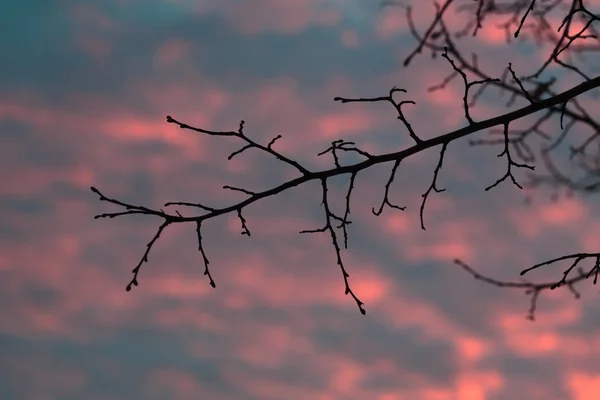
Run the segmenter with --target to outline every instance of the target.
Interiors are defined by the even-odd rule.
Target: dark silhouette
[[[170,212],[130,204],[108,197],[95,188],[90,188],[101,200],[121,206],[125,211],[98,215],[94,218],[110,218],[131,214],[146,214],[161,218],[162,222],[136,267],[127,289],[138,285],[138,274],[143,263],[148,261],[149,251],[165,228],[174,223],[195,223],[199,249],[202,255],[210,285],[215,287],[202,244],[201,230],[203,221],[228,213],[236,213],[240,221],[242,234],[250,236],[250,231],[242,214],[244,207],[262,199],[314,180],[321,183],[325,225],[318,229],[306,230],[300,233],[327,233],[331,238],[345,285],[345,293],[351,295],[361,312],[365,314],[364,304],[352,290],[340,251],[341,233],[344,247],[347,243],[351,196],[355,179],[360,172],[376,164],[393,163],[380,207],[372,213],[380,216],[385,206],[401,210],[405,209],[389,201],[388,190],[403,159],[433,147],[440,147],[439,157],[430,185],[424,193],[420,209],[421,228],[425,231],[424,212],[427,199],[431,192],[442,192],[436,181],[450,142],[485,129],[500,127],[490,131],[491,139],[471,141],[471,146],[500,145],[498,157],[506,159],[506,172],[484,190],[490,190],[509,179],[517,188],[522,188],[512,173],[517,169],[533,171],[536,158],[527,141],[532,136],[540,137],[548,142],[541,152],[542,160],[548,171],[546,175],[531,172],[528,181],[523,184],[533,188],[550,184],[557,192],[564,188],[569,192],[592,192],[600,186],[600,155],[589,155],[593,145],[600,143],[600,123],[578,103],[577,96],[600,87],[600,76],[589,77],[571,59],[600,50],[600,39],[593,25],[600,17],[587,9],[582,0],[517,0],[502,2],[491,0],[475,0],[466,5],[454,0],[446,0],[443,5],[436,4],[437,12],[429,28],[421,35],[414,26],[410,7],[403,6],[400,2],[388,1],[381,5],[404,7],[410,31],[417,40],[417,46],[403,62],[406,67],[414,57],[428,50],[434,58],[439,55],[447,61],[451,72],[441,83],[430,88],[432,92],[443,88],[458,76],[464,83],[463,108],[467,126],[425,141],[419,137],[403,113],[402,107],[415,102],[407,100],[397,100],[398,95],[407,91],[394,86],[386,96],[367,98],[351,98],[337,97],[333,100],[343,103],[366,102],[385,102],[391,104],[414,144],[400,151],[384,154],[371,154],[357,147],[354,142],[336,140],[319,155],[331,153],[335,167],[327,170],[312,171],[274,149],[278,136],[265,145],[255,142],[244,133],[244,121],[233,131],[212,131],[191,126],[170,116],[165,120],[182,128],[213,136],[233,136],[243,141],[243,147],[229,155],[230,159],[251,148],[262,150],[298,171],[298,177],[261,193],[225,185],[224,189],[242,192],[248,197],[239,203],[220,208],[209,207],[199,203],[181,202],[167,202],[164,207],[179,206],[196,207],[204,212],[196,216],[182,216],[178,211]],[[476,53],[467,59],[456,46],[456,39],[470,35],[476,36],[485,19],[493,14],[507,19],[499,27],[505,31],[507,44],[526,32],[538,42],[552,43],[554,51],[535,73],[529,76],[519,76],[510,62],[500,79],[489,76],[479,68]],[[523,288],[532,297],[528,317],[533,321],[537,299],[544,290],[565,286],[578,298],[574,284],[593,276],[594,285],[600,270],[600,252],[572,254],[542,262],[523,270],[521,274],[559,261],[570,260],[572,264],[557,281],[541,283],[500,281],[481,275],[460,259],[453,262],[477,279],[501,287]],[[511,95],[506,106],[512,105],[517,98],[525,98],[530,104],[522,108],[482,121],[473,121],[469,111],[485,89],[496,88]],[[586,125],[594,132],[581,144],[570,148],[572,161],[588,173],[584,180],[574,180],[562,174],[554,164],[551,155],[564,141],[571,128],[578,124]],[[344,174],[350,175],[344,215],[338,215],[330,208],[328,198],[328,178]],[[542,75],[550,65],[558,66],[580,78],[581,83],[563,92],[555,92],[552,87],[557,78],[553,76],[542,80]],[[444,22],[444,15],[453,6],[465,16],[467,23],[459,32],[450,32]],[[541,111],[541,117],[526,130],[510,130],[510,123]],[[554,141],[545,131],[545,123],[554,115],[560,115],[561,134]],[[338,158],[339,152],[354,152],[365,159],[353,165],[341,165]],[[549,12],[563,11],[564,20],[556,33],[547,21]],[[587,270],[577,266],[588,258],[594,260],[593,266]],[[576,32],[573,27],[576,22],[584,27]],[[472,82],[467,79],[467,73],[476,77]]]

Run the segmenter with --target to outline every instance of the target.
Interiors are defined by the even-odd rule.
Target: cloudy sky
[[[390,201],[406,207],[406,212],[387,208],[376,218],[370,208],[379,206],[392,164],[382,164],[359,173],[352,197],[348,250],[341,251],[352,289],[365,304],[366,316],[361,315],[351,297],[346,295],[329,233],[297,234],[300,230],[321,228],[325,223],[319,183],[315,180],[250,205],[243,212],[252,236],[240,235],[242,224],[233,212],[203,223],[203,244],[217,288],[210,288],[192,224],[174,224],[165,230],[140,271],[138,287],[124,291],[135,267],[162,220],[146,215],[93,220],[95,214],[122,210],[99,199],[89,188],[94,185],[108,197],[159,209],[167,201],[199,202],[219,208],[244,200],[245,194],[221,189],[224,184],[261,192],[296,177],[298,172],[265,153],[253,148],[228,161],[227,156],[245,144],[237,138],[210,137],[166,123],[166,115],[204,129],[232,131],[245,119],[244,134],[263,145],[282,134],[273,148],[314,171],[334,167],[330,155],[316,156],[336,139],[346,139],[375,154],[401,150],[413,144],[390,104],[341,104],[332,98],[385,96],[394,85],[409,91],[398,98],[416,102],[403,108],[407,118],[422,139],[434,137],[466,125],[461,103],[464,88],[458,79],[440,92],[427,91],[453,71],[447,61],[424,52],[406,68],[401,64],[415,47],[401,7],[379,8],[377,1],[359,0],[126,0],[18,2],[9,0],[0,19],[0,141],[0,397],[4,399],[199,399],[380,400],[591,399],[600,391],[600,315],[597,290],[588,281],[578,287],[583,297],[576,301],[567,289],[542,293],[534,323],[525,319],[530,301],[523,291],[497,288],[478,281],[451,262],[458,257],[486,275],[513,281],[524,267],[564,254],[599,250],[597,197],[552,200],[547,191],[534,191],[532,205],[524,203],[525,193],[507,181],[487,193],[484,189],[505,173],[506,165],[498,147],[470,147],[466,138],[450,144],[437,183],[447,191],[430,195],[425,211],[426,232],[420,229],[419,208],[438,159],[438,148],[405,159],[390,190]],[[533,72],[550,48],[522,42],[507,46],[491,18],[476,39],[465,39],[465,55],[477,50],[482,69],[498,78],[510,60],[522,75]],[[504,112],[507,97],[491,89],[471,112],[476,121]],[[329,206],[343,215],[348,175],[329,180]],[[419,29],[427,28],[435,10],[430,2],[415,2],[414,18]],[[564,264],[533,274],[529,279],[561,278]],[[450,13],[447,24],[457,30],[466,23],[465,14]],[[556,86],[559,91],[581,82],[570,74]],[[171,207],[190,217],[198,210]],[[345,157],[343,163],[359,162],[359,157]],[[558,28],[561,14],[549,21]],[[511,109],[528,105],[519,99]],[[583,105],[595,100],[582,95]]]

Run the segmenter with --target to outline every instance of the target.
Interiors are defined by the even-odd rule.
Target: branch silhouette
[[[345,286],[345,294],[351,296],[362,314],[366,313],[363,303],[351,287],[350,275],[343,261],[338,230],[342,229],[344,245],[347,249],[350,202],[355,180],[359,173],[377,164],[392,163],[380,207],[371,211],[378,217],[386,207],[403,211],[405,207],[393,204],[388,197],[388,191],[403,160],[433,147],[441,148],[430,186],[422,195],[420,211],[421,228],[425,231],[424,216],[426,201],[431,192],[440,193],[446,190],[437,188],[438,175],[443,166],[443,160],[451,142],[484,130],[489,130],[493,138],[468,142],[473,146],[498,145],[503,147],[497,156],[506,160],[506,172],[484,190],[491,190],[508,179],[518,188],[523,188],[512,173],[517,169],[534,171],[536,158],[527,141],[534,134],[549,142],[552,137],[541,128],[554,115],[560,115],[561,135],[542,150],[542,159],[553,180],[547,176],[531,174],[526,186],[535,187],[551,182],[574,187],[568,178],[560,174],[551,161],[550,153],[560,145],[573,124],[584,124],[596,132],[572,152],[581,155],[600,134],[600,126],[577,101],[577,97],[600,87],[600,76],[591,78],[571,63],[558,58],[569,54],[600,50],[600,41],[592,25],[600,18],[586,9],[582,1],[573,0],[557,36],[549,27],[545,16],[564,1],[517,1],[499,4],[492,0],[478,0],[467,6],[458,4],[457,11],[473,13],[465,27],[453,35],[444,23],[444,15],[456,1],[448,0],[442,5],[435,3],[436,15],[422,37],[414,26],[411,7],[405,7],[408,26],[418,44],[404,61],[405,66],[425,50],[430,50],[433,58],[440,54],[449,64],[450,73],[440,84],[429,87],[431,92],[443,89],[455,78],[461,76],[464,88],[463,105],[466,126],[428,139],[420,139],[401,109],[405,105],[416,105],[412,100],[397,100],[396,96],[408,94],[405,89],[393,87],[386,96],[361,98],[334,97],[334,101],[342,103],[390,103],[414,144],[399,151],[382,154],[372,154],[357,147],[354,142],[336,140],[318,155],[331,154],[335,167],[325,170],[313,171],[274,149],[280,134],[264,146],[245,135],[243,119],[236,131],[213,131],[187,124],[167,115],[166,122],[185,129],[211,136],[235,137],[242,141],[243,146],[229,155],[229,160],[251,149],[260,150],[294,169],[299,176],[280,185],[258,192],[225,184],[222,188],[246,194],[245,200],[219,208],[191,202],[166,202],[163,207],[183,206],[200,210],[197,216],[184,216],[178,211],[170,212],[127,203],[110,197],[94,187],[90,188],[102,201],[115,205],[126,211],[100,214],[93,218],[113,218],[133,214],[142,214],[157,217],[161,222],[136,267],[132,270],[133,276],[126,289],[137,286],[141,266],[147,262],[152,247],[166,228],[175,223],[195,223],[198,245],[205,267],[204,273],[212,287],[216,285],[210,273],[209,262],[203,247],[201,230],[203,221],[236,212],[241,226],[241,235],[252,236],[242,212],[246,206],[312,181],[319,181],[321,185],[324,226],[299,233],[329,233]],[[491,15],[509,15],[509,20],[498,28],[513,32],[514,39],[530,31],[536,39],[550,41],[555,49],[534,75],[518,77],[510,62],[500,78],[490,77],[479,68],[476,53],[468,61],[462,54],[454,40],[470,32],[476,36],[486,17]],[[600,253],[578,253],[543,262],[523,270],[521,274],[562,260],[576,260],[559,281],[541,283],[519,282],[503,282],[481,275],[460,259],[453,262],[477,279],[496,286],[525,289],[532,298],[528,318],[533,320],[537,299],[542,291],[566,286],[578,297],[573,285],[594,275],[594,285],[600,268]],[[470,109],[487,88],[495,88],[512,95],[506,105],[511,107],[517,99],[525,99],[529,104],[498,116],[479,121],[471,118]],[[348,174],[349,178],[344,215],[337,215],[329,205],[328,178]],[[558,94],[551,89],[557,77],[540,80],[540,76],[551,65],[556,65],[578,76],[583,82]],[[544,110],[543,116],[527,130],[511,130],[511,123]],[[365,160],[349,165],[341,165],[338,156],[342,151],[359,154]],[[594,267],[587,271],[580,268],[576,277],[568,276],[579,262],[588,258],[595,259]],[[577,14],[586,20],[585,29],[571,34],[572,21]],[[586,165],[600,176],[600,156],[595,167]],[[596,40],[596,47],[575,41]],[[586,186],[587,191],[600,186],[600,181],[594,186]],[[467,74],[476,76],[475,80],[469,80]],[[381,5],[402,5],[388,2]],[[477,86],[475,94],[468,92]],[[513,39],[507,34],[507,42]]]

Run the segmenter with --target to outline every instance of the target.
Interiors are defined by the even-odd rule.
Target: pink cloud
[[[567,384],[572,395],[572,400],[592,400],[596,398],[597,394],[600,390],[600,374],[595,374],[586,372],[574,371],[567,374],[566,378]]]
[[[353,134],[358,134],[364,132],[369,127],[373,125],[375,121],[371,120],[368,114],[358,113],[353,112],[348,109],[343,112],[331,113],[320,118],[316,122],[319,131],[327,138],[331,140],[334,140],[343,134],[346,138],[347,137]]]
[[[411,226],[406,215],[402,213],[396,213],[389,216],[385,220],[385,225],[387,230],[394,235],[399,234],[407,234],[411,232]]]
[[[455,240],[449,240],[443,243],[438,243],[420,247],[416,245],[412,247],[408,257],[416,262],[418,260],[423,261],[426,259],[438,261],[446,261],[458,258],[462,260],[471,260],[473,256],[472,246],[471,246],[468,241]]]
[[[330,389],[338,395],[348,396],[354,393],[356,389],[358,389],[362,380],[366,377],[367,373],[365,366],[357,363],[349,359],[343,359],[338,362],[332,370],[333,370],[328,382]]]
[[[537,212],[539,213],[542,220],[543,221],[548,224],[561,226],[570,225],[575,221],[583,219],[587,213],[587,208],[582,202],[576,199],[570,199],[562,202],[561,207],[546,204],[539,207]]]
[[[501,375],[493,370],[489,372],[484,372],[469,374],[459,377],[457,384],[456,393],[457,398],[468,400],[485,400],[491,392],[495,392],[502,388],[504,381]]]
[[[344,30],[341,34],[340,38],[343,45],[348,48],[356,48],[360,46],[360,40],[357,33],[355,31],[349,30]]]
[[[182,62],[189,53],[190,49],[190,45],[187,41],[175,38],[169,39],[162,42],[155,53],[153,63],[154,67],[159,70],[168,68]]]
[[[501,46],[506,45],[506,32],[499,26],[506,23],[510,17],[508,16],[504,16],[500,17],[496,16],[487,16],[483,23],[483,27],[479,29],[477,33],[478,39],[482,41],[488,45]]]
[[[536,205],[525,209],[521,208],[509,211],[509,216],[510,220],[517,228],[519,233],[527,238],[533,238],[538,237],[541,233],[550,228],[555,228],[565,229],[570,231],[574,226],[575,221],[583,222],[589,213],[589,209],[580,199],[564,199],[558,207],[557,204],[547,202],[543,200],[538,201]],[[578,224],[579,228],[573,230],[580,230],[580,224]]]
[[[577,303],[567,303],[568,299],[564,299],[563,304],[558,310],[554,310],[549,312],[541,310],[537,312],[537,319],[540,323],[535,325],[530,323],[523,318],[523,314],[510,314],[498,310],[495,319],[498,326],[501,330],[506,345],[509,349],[522,357],[546,357],[560,352],[564,345],[564,338],[560,331],[560,327],[575,325],[581,318],[581,310],[577,307]]]
[[[465,335],[457,338],[455,342],[460,355],[461,360],[463,360],[468,363],[475,363],[481,360],[489,351],[489,344],[482,340],[478,338],[472,337]]]
[[[407,29],[406,20],[406,12],[404,8],[394,7],[390,7],[384,11],[379,18],[376,28],[376,32],[379,38],[384,39],[389,39],[402,32]]]

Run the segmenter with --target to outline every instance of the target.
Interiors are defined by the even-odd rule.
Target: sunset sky
[[[272,148],[314,171],[333,168],[331,154],[316,156],[337,139],[346,139],[374,155],[397,151],[414,145],[390,104],[334,103],[334,97],[384,97],[394,85],[409,91],[397,98],[416,102],[402,107],[414,130],[425,140],[467,125],[462,107],[463,83],[457,79],[441,91],[428,91],[453,71],[447,60],[424,51],[406,68],[402,62],[417,47],[401,7],[380,8],[377,0],[102,0],[90,2],[8,0],[0,17],[0,170],[0,398],[8,400],[194,399],[227,400],[382,400],[597,399],[600,395],[600,316],[598,289],[587,281],[577,287],[583,297],[577,301],[566,288],[541,293],[535,322],[526,320],[530,298],[521,290],[502,289],[479,282],[451,261],[458,257],[485,275],[518,282],[521,269],[564,254],[600,250],[598,196],[552,199],[549,190],[521,191],[508,180],[488,192],[483,190],[506,172],[506,159],[497,157],[502,147],[469,147],[468,137],[449,144],[437,184],[444,192],[430,194],[425,209],[426,232],[420,229],[419,208],[438,161],[439,147],[403,160],[388,196],[406,211],[387,208],[376,218],[370,208],[379,208],[392,163],[377,165],[358,174],[352,197],[348,249],[341,252],[353,291],[365,304],[365,317],[350,296],[344,296],[344,284],[329,233],[299,234],[301,230],[320,229],[325,223],[320,183],[313,181],[254,203],[242,211],[252,236],[245,236],[235,212],[203,223],[203,244],[217,288],[209,287],[193,224],[172,224],[163,233],[140,270],[139,286],[125,292],[134,268],[163,220],[148,215],[94,220],[96,214],[123,211],[89,191],[92,185],[106,195],[132,204],[196,215],[197,209],[163,206],[167,201],[199,202],[212,207],[226,207],[245,199],[245,194],[222,189],[225,184],[260,192],[297,177],[299,172],[255,148],[226,160],[246,143],[232,137],[211,137],[166,123],[167,114],[192,126],[218,131],[237,130],[242,119],[246,136],[264,145],[277,135],[283,135]],[[476,38],[459,39],[467,59],[474,50],[484,71],[498,79],[510,61],[521,76],[534,72],[551,48],[519,40],[507,46],[500,19],[490,18]],[[470,113],[478,121],[528,105],[522,98],[506,109],[507,95],[490,88]],[[349,175],[329,180],[329,206],[343,216]],[[429,26],[435,10],[431,1],[414,1],[414,21],[421,32]],[[553,66],[547,73],[561,77],[554,90],[564,91],[582,80]],[[530,280],[561,279],[566,264],[531,273]],[[445,22],[455,32],[465,25],[466,15],[451,11]],[[585,61],[591,76],[599,75],[600,56]],[[586,93],[580,103],[598,111],[597,101]],[[556,12],[548,22],[557,29],[564,14]],[[342,156],[343,165],[363,160],[357,156]],[[536,119],[531,117],[510,126],[519,129]],[[526,172],[515,170],[517,180],[526,182]],[[551,133],[558,134],[558,118],[553,118]],[[486,139],[484,130],[469,139]]]

